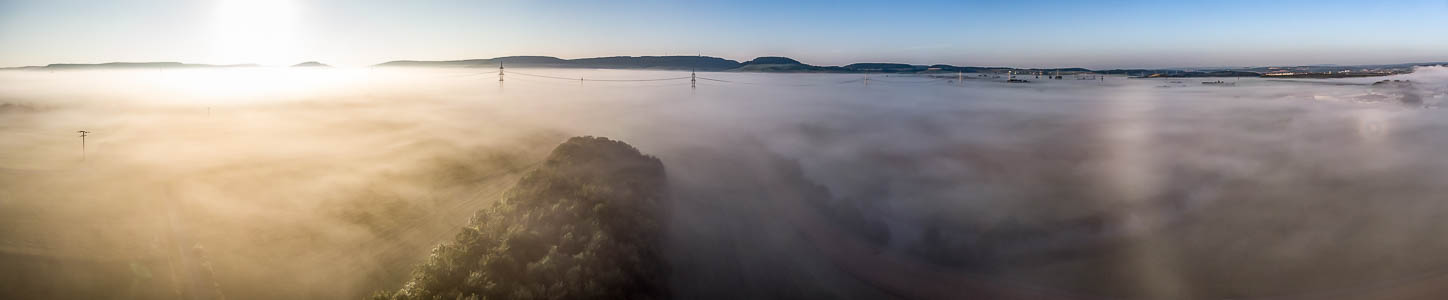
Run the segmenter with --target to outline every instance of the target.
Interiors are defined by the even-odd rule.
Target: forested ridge
[[[662,162],[622,142],[596,137],[575,137],[558,146],[537,169],[526,175],[492,207],[479,211],[452,241],[435,247],[428,258],[416,268],[411,279],[400,290],[376,292],[374,299],[667,299],[667,268],[660,250],[666,183]]]

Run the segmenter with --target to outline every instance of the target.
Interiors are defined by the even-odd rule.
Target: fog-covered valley
[[[0,72],[0,267],[0,294],[29,298],[118,298],[353,299],[400,287],[433,247],[452,236],[569,136],[599,136],[621,141],[659,159],[667,171],[669,213],[663,223],[669,293],[676,298],[909,298],[1188,299],[1259,298],[1413,299],[1445,293],[1448,175],[1448,117],[1440,107],[1448,98],[1448,70],[1433,67],[1394,77],[1322,80],[1221,79],[1232,84],[1209,85],[1190,79],[1049,80],[1009,83],[991,76],[818,74],[701,73],[696,88],[687,80],[622,81],[689,77],[685,72],[563,69],[509,69],[504,82],[490,69],[236,69]],[[83,156],[78,130],[89,131]]]

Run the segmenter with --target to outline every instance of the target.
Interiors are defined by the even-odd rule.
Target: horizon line
[[[1363,66],[1401,65],[1424,64],[1446,64],[1448,60],[1439,61],[1421,61],[1357,64],[1344,64],[1328,63],[1281,65],[1272,64],[1262,65],[1251,65],[1191,66],[1159,67],[1119,67],[1105,68],[1071,67],[1024,67],[993,65],[957,65],[946,63],[931,63],[927,64],[898,62],[875,62],[867,61],[850,63],[853,64],[902,64],[914,66],[929,66],[942,65],[956,67],[1023,69],[1070,69],[1079,68],[1093,71],[1100,70],[1177,70],[1200,69],[1220,69],[1224,70],[1269,67],[1294,67],[1335,66],[1340,67]],[[80,62],[61,62],[42,65],[0,66],[0,70],[8,70],[30,68],[44,68],[56,65],[86,65],[169,63],[197,66],[233,67],[288,67],[304,63],[315,62],[337,67],[318,60],[301,60],[294,63],[271,65],[251,62],[247,63],[195,63],[179,61],[160,60],[156,61],[113,61],[88,63]],[[488,60],[515,57],[544,57],[571,60],[598,58],[625,57],[704,57],[721,59],[744,63],[754,59],[766,57],[780,57],[798,60],[787,56],[775,56],[771,55],[757,56],[751,59],[739,60],[716,56],[700,55],[620,55],[568,58],[544,55],[509,55],[487,58],[471,58],[430,60],[408,59],[395,59],[359,66],[348,67],[371,67],[393,62],[409,61],[414,62],[446,62],[476,60]],[[837,65],[814,65],[800,61],[801,64],[822,67],[843,67],[851,64]]]

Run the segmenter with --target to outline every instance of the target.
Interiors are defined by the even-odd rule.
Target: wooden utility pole
[[[80,135],[82,142],[82,161],[86,161],[86,138],[87,136],[90,132],[82,130],[76,132],[80,134]]]

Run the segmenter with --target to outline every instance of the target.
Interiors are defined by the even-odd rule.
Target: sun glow
[[[301,60],[298,56],[299,47],[296,37],[296,4],[289,0],[222,0],[216,8],[214,18],[213,50],[212,63],[233,64],[253,63],[265,65],[279,65],[295,63]]]
[[[311,97],[320,94],[333,94],[343,91],[366,91],[358,86],[373,86],[369,79],[369,72],[364,69],[338,68],[316,68],[259,67],[255,68],[230,68],[177,70],[144,75],[138,82],[151,85],[149,90],[165,96],[157,98],[193,103],[230,104],[253,104],[263,102],[286,101]]]

